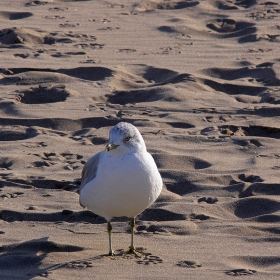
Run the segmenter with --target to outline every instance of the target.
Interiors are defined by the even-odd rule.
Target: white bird
[[[130,218],[131,236],[131,244],[128,251],[138,256],[139,255],[134,246],[134,237],[135,217],[141,213],[153,203],[161,193],[163,182],[154,160],[149,152],[147,152],[145,142],[137,128],[130,123],[120,122],[110,130],[109,138],[109,142],[106,146],[105,151],[101,151],[90,158],[83,168],[80,192],[80,202],[81,206],[86,207],[91,211],[96,214],[103,217],[107,220],[107,228],[109,236],[109,255],[113,255],[111,234],[112,230],[111,221],[112,217],[118,217],[125,216]]]

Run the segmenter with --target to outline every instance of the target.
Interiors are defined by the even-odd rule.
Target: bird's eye
[[[125,140],[127,142],[128,142],[132,139],[130,138],[132,137],[129,136],[125,137],[124,141]]]

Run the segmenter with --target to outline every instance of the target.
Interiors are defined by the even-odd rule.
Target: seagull
[[[104,150],[94,155],[88,160],[83,169],[80,190],[80,205],[87,208],[94,213],[105,218],[107,222],[107,229],[109,237],[109,256],[114,256],[114,252],[112,248],[112,230],[111,219],[114,217],[126,217],[130,218],[131,237],[131,244],[128,251],[139,257],[141,256],[134,246],[134,238],[135,218],[148,207],[153,204],[161,192],[163,183],[162,179],[155,162],[153,158],[146,148],[144,140],[138,129],[130,123],[121,122],[111,128],[109,135],[109,142]]]

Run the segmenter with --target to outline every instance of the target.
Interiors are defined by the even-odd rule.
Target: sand
[[[0,279],[146,279],[230,279],[235,275],[247,279],[280,279],[280,141],[280,24],[280,6],[277,0],[238,0],[140,1],[2,0],[0,10],[0,211]],[[90,156],[104,148],[107,142],[109,129],[120,121],[129,122],[138,127],[144,138],[149,152],[153,155],[166,186],[156,203],[137,217],[135,245],[149,254],[140,259],[126,254],[130,241],[128,218],[113,219],[113,245],[117,254],[114,259],[108,257],[108,239],[105,220],[80,207],[78,191],[83,166]]]

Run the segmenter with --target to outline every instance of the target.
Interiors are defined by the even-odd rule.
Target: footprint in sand
[[[107,26],[109,27],[98,28],[97,30],[104,31],[111,31],[118,30],[121,28],[119,27],[111,27]]]
[[[59,12],[64,11],[69,9],[66,7],[61,8],[63,7],[52,7],[54,8],[49,8],[49,11],[54,11]]]
[[[78,269],[85,268],[93,267],[92,262],[86,261],[73,261],[66,264],[68,265],[65,267],[70,268]]]
[[[35,0],[33,1],[31,1],[25,4],[26,7],[34,6],[45,5],[49,3],[50,2],[45,1]]]
[[[267,48],[251,48],[247,50],[251,53],[264,53],[273,51],[273,49]]]
[[[74,45],[75,47],[85,49],[89,49],[87,48],[94,49],[101,49],[106,45],[102,44],[92,43],[89,44],[85,43],[80,43],[82,44],[78,44]]]
[[[77,23],[65,23],[58,25],[63,28],[70,28],[77,27],[81,24]]]
[[[53,57],[62,58],[73,56],[82,55],[86,55],[86,52],[81,51],[79,52],[66,52],[64,53],[58,52],[50,55]]]
[[[211,217],[207,215],[203,214],[191,214],[191,220],[195,220],[193,221],[197,220],[204,221],[210,219]]]
[[[52,103],[64,101],[73,94],[73,93],[65,89],[65,86],[63,85],[54,86],[50,84],[51,85],[39,85],[39,87],[27,89],[27,90],[18,91],[19,94],[18,94],[16,98],[18,102],[26,104],[39,104]]]
[[[244,269],[234,269],[232,270],[226,271],[225,274],[231,276],[246,276],[255,274],[257,272],[256,270]]]
[[[0,157],[0,170],[11,170],[13,165],[14,165],[14,163],[13,159],[12,159],[8,157]]]
[[[5,125],[0,127],[0,142],[3,141],[16,141],[28,139],[35,137],[38,135],[38,131],[36,129],[28,127],[18,126],[15,125],[11,126]]]
[[[140,224],[137,228],[137,233],[140,234],[160,234],[168,236],[179,235],[183,235],[183,236],[196,234],[197,230],[197,226],[194,222],[188,221],[177,221],[149,222],[139,220]]]
[[[35,154],[35,156],[37,156],[42,160],[38,161],[34,161],[32,164],[32,167],[38,167],[36,168],[45,167],[49,167],[57,164],[61,161],[65,163],[64,168],[66,170],[71,170],[81,168],[85,163],[85,161],[81,160],[84,156],[77,154],[67,153],[57,154],[53,152],[49,153],[45,152],[41,154]]]
[[[0,18],[11,20],[18,20],[26,18],[33,16],[33,13],[27,12],[15,12],[1,11],[0,14]]]
[[[28,53],[20,53],[16,54],[12,54],[16,57],[19,57],[23,59],[29,58],[31,55]]]
[[[68,31],[70,32],[63,34],[66,36],[77,39],[80,41],[95,41],[98,39],[95,36],[91,35],[76,33],[75,33],[71,31]]]
[[[261,182],[265,181],[260,177],[261,176],[248,174],[242,173],[244,174],[239,174],[238,177],[238,179],[244,182],[256,183],[257,182]]]
[[[151,1],[147,0],[149,1],[144,1],[137,5],[136,6],[135,11],[144,12],[159,10],[177,10],[184,9],[188,8],[193,7],[199,4],[199,1],[192,0],[190,1],[163,1],[161,2]]]
[[[7,193],[0,196],[0,197],[4,199],[4,200],[12,198],[17,198],[19,196],[25,194],[22,192],[15,192],[13,193]]]
[[[201,202],[205,202],[209,204],[214,204],[219,201],[218,200],[215,196],[214,198],[212,197],[201,197],[203,198],[199,198],[198,200],[199,204]]]
[[[233,125],[229,126],[220,126],[219,129],[222,134],[225,134],[231,136],[249,136],[266,137],[278,139],[280,138],[280,129],[276,127],[259,126],[255,125],[243,126],[238,126]],[[259,143],[255,142],[256,146],[257,145]]]
[[[206,25],[207,29],[208,28],[215,32],[216,32],[216,36],[222,38],[241,37],[244,42],[247,35],[254,34],[257,30],[254,23],[236,21],[232,19],[217,18],[219,19],[210,19]]]
[[[61,19],[65,19],[65,17],[56,15],[51,15],[53,16],[48,15],[43,17],[46,19],[54,20]]]
[[[265,11],[255,12],[253,12],[246,15],[246,17],[253,18],[251,19],[258,20],[264,20],[273,19],[277,17],[278,17],[278,13],[280,13],[280,10],[274,9],[269,9]]]
[[[158,256],[152,255],[148,255],[143,258],[143,259],[135,261],[139,264],[147,265],[154,264],[159,264],[163,263],[163,260]]]
[[[185,260],[183,261],[179,261],[176,265],[180,267],[193,268],[203,267],[202,266],[202,265],[194,261]]]
[[[220,0],[222,1],[216,1],[215,4],[218,8],[218,9],[225,10],[236,10],[250,8],[250,7],[255,5],[256,4],[256,0],[234,0],[230,1],[224,0]]]
[[[118,49],[118,52],[125,53],[129,53],[136,52],[136,49]]]

